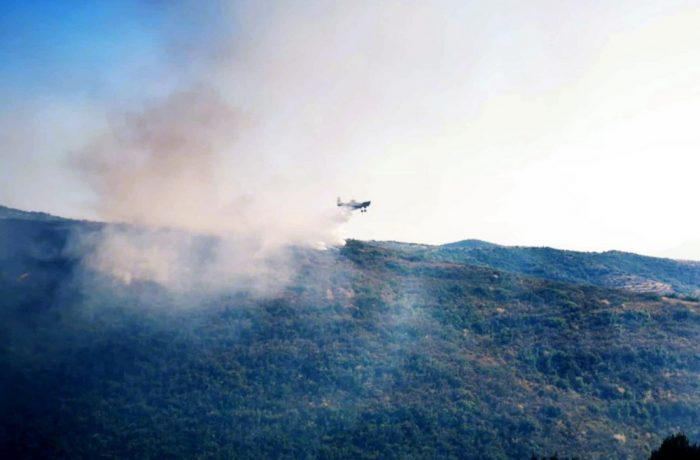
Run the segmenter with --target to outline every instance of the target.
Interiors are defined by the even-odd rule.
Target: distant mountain
[[[700,296],[700,262],[684,261],[652,257],[617,251],[610,251],[599,253],[562,250],[544,247],[515,247],[503,246],[476,240],[467,240],[439,246],[419,245],[408,245],[398,246],[394,243],[376,242],[380,246],[409,252],[412,256],[426,259],[478,265],[557,281],[625,289],[637,292],[654,292],[668,294],[687,295],[695,297]]]
[[[0,219],[18,219],[38,221],[63,221],[70,220],[42,212],[38,212],[24,211],[0,205]]]
[[[465,248],[354,241],[327,251],[295,249],[296,275],[284,291],[264,299],[236,290],[174,308],[177,298],[153,284],[120,284],[90,271],[66,249],[74,232],[96,231],[86,224],[4,218],[0,224],[0,458],[441,458],[508,459],[564,453],[582,458],[646,458],[667,434],[683,431],[692,439],[700,438],[700,303],[689,299],[548,279],[554,276],[587,276],[592,263],[586,254],[543,249],[484,246]],[[596,263],[660,279],[653,269],[663,262],[621,253],[589,255]],[[524,275],[527,256],[546,276]],[[675,278],[694,280],[679,264]]]
[[[500,247],[500,245],[476,239],[468,239],[442,245],[441,247],[447,249],[468,249],[485,248],[489,248]]]

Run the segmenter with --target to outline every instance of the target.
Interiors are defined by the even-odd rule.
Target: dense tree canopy
[[[297,278],[282,292],[265,299],[234,291],[186,304],[156,286],[143,283],[122,286],[84,269],[61,250],[70,226],[79,223],[0,221],[3,238],[14,240],[2,248],[0,268],[0,442],[5,458],[300,458],[522,458],[558,452],[581,458],[644,458],[669,433],[684,427],[692,437],[700,437],[700,395],[698,337],[700,330],[700,304],[691,300],[551,280],[453,260],[449,261],[399,247],[351,241],[343,249],[296,251]]]

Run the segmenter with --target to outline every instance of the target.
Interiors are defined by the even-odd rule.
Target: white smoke
[[[209,87],[199,86],[177,92],[139,112],[112,114],[108,130],[90,142],[77,156],[76,161],[96,195],[95,209],[106,221],[130,224],[108,226],[101,233],[101,239],[86,260],[90,267],[110,274],[127,285],[136,280],[151,281],[178,291],[241,289],[260,293],[273,292],[287,282],[292,273],[286,250],[291,246],[322,247],[340,243],[336,229],[348,216],[335,208],[331,190],[324,196],[310,183],[299,182],[298,169],[281,176],[256,150],[240,143],[241,137],[249,136],[253,128],[246,125],[245,118],[228,105],[221,94]]]

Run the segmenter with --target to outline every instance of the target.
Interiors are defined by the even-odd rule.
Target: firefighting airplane
[[[367,212],[367,208],[371,205],[371,201],[358,202],[354,200],[347,202],[342,202],[340,198],[337,198],[337,206],[347,209],[351,211],[358,210],[358,209],[362,212]]]

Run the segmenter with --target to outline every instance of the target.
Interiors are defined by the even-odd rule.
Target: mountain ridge
[[[0,205],[0,219],[16,219],[40,221],[60,221],[73,220],[43,212],[31,211],[26,211]]]
[[[577,284],[589,284],[604,287],[625,289],[636,292],[649,292],[697,299],[700,295],[700,262],[655,257],[614,250],[599,252],[587,252],[558,249],[547,247],[505,246],[481,240],[469,239],[440,245],[431,245],[390,241],[370,241],[366,243],[407,253],[412,257],[449,262],[473,264],[554,281],[562,281]],[[68,219],[41,212],[24,211],[0,206],[0,221],[15,220],[61,224],[73,228],[92,226],[97,227],[108,224]]]

